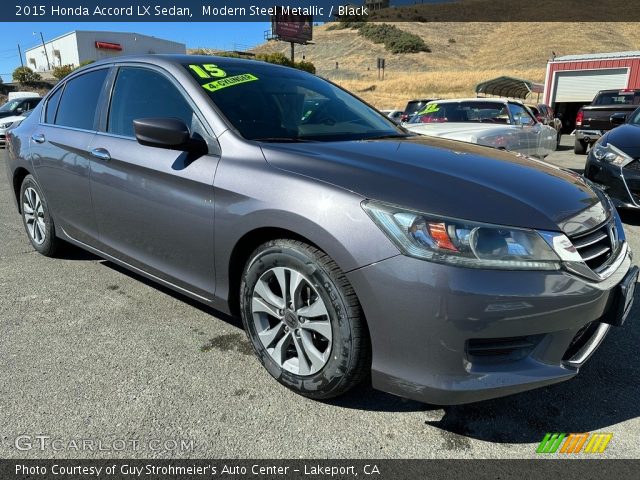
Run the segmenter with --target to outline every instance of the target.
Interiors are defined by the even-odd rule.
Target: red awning
[[[94,46],[98,49],[103,49],[120,51],[124,50],[120,44],[107,42],[96,41]]]

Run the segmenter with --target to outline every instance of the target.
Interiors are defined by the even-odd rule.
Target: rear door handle
[[[45,142],[45,136],[42,134],[33,134],[31,137],[32,140],[37,143],[41,143],[40,144]]]
[[[91,150],[90,154],[94,157],[104,161],[107,161],[111,159],[109,152],[106,149],[102,148],[96,148],[92,150]]]

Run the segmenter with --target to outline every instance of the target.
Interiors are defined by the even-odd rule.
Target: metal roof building
[[[558,103],[590,103],[597,91],[607,89],[640,88],[640,51],[627,51],[623,52],[600,53],[576,55],[567,55],[553,58],[548,62],[546,75],[544,99],[547,104],[554,106]]]

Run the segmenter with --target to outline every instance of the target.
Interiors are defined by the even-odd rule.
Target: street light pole
[[[40,34],[41,39],[47,63],[47,68],[50,72],[51,69],[51,66],[49,60],[48,54],[46,50],[46,47],[42,32],[39,32]],[[37,32],[33,32],[33,35],[37,34],[35,33]]]

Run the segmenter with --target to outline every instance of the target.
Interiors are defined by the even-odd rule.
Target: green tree
[[[36,72],[25,66],[22,66],[15,69],[12,75],[13,80],[21,84],[32,83],[37,82],[41,80],[41,76]]]
[[[74,69],[75,68],[71,65],[62,65],[64,66],[59,66],[54,68],[52,73],[54,77],[55,78],[59,80],[63,79],[65,77],[71,73]]]

